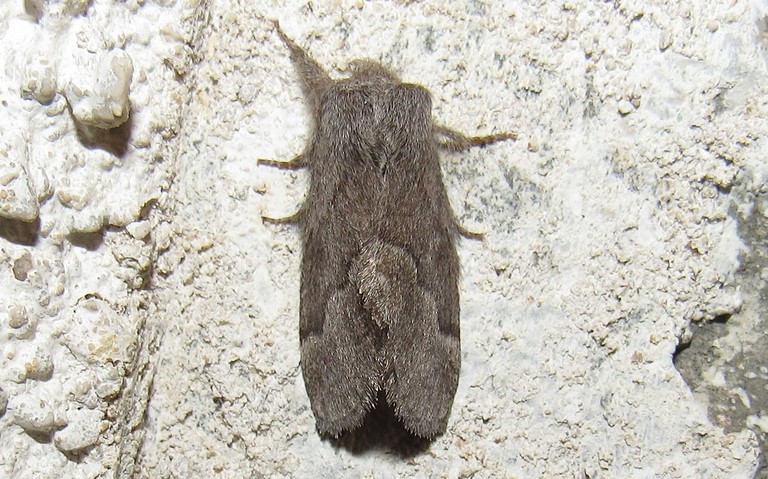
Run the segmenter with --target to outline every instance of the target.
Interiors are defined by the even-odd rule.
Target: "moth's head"
[[[346,80],[355,83],[400,83],[399,77],[389,69],[380,63],[372,60],[365,59],[363,60],[355,60],[350,63],[348,70],[351,76]]]

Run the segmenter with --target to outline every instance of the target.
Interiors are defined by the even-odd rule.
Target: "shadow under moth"
[[[307,198],[295,216],[267,221],[299,224],[302,237],[300,304],[301,367],[319,433],[335,437],[359,427],[376,404],[381,393],[405,429],[418,437],[431,438],[445,431],[457,386],[460,368],[459,285],[460,266],[455,244],[458,234],[469,234],[456,223],[442,179],[438,150],[459,151],[516,138],[515,133],[470,137],[433,123],[430,93],[422,86],[402,82],[389,68],[370,60],[353,61],[349,77],[336,81],[274,23],[276,31],[287,46],[314,121],[313,135],[303,152],[291,161],[262,160],[258,163],[287,169],[310,168],[310,184]]]

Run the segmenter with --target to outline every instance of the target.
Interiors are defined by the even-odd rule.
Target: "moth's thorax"
[[[341,81],[343,82],[366,83],[400,83],[400,78],[388,68],[374,60],[356,60],[351,62],[349,67],[350,73],[349,77]]]

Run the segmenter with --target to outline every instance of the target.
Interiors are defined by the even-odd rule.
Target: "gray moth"
[[[260,160],[260,164],[290,169],[309,168],[310,184],[306,200],[294,216],[268,221],[298,223],[302,239],[300,302],[300,336],[302,373],[319,433],[335,437],[359,427],[382,396],[406,430],[418,437],[430,438],[445,432],[457,386],[460,368],[459,291],[460,266],[455,244],[459,234],[469,234],[457,224],[442,180],[438,150],[461,151],[517,137],[512,133],[471,137],[433,123],[430,93],[422,86],[406,83],[381,63],[369,60],[353,61],[350,76],[336,81],[274,23],[275,29],[288,49],[314,122],[312,137],[302,153],[291,161]]]

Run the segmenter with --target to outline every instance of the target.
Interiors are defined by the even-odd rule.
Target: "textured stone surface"
[[[0,123],[0,386],[0,476],[16,478],[317,477],[319,470],[330,477],[428,477],[751,478],[757,468],[766,412],[756,411],[737,428],[719,422],[710,402],[693,392],[673,364],[673,355],[698,325],[735,315],[754,301],[744,288],[762,289],[766,278],[742,282],[740,260],[756,241],[744,227],[751,210],[764,212],[768,123],[768,6],[763,2],[507,2],[323,2],[207,2],[38,0],[0,3]],[[468,133],[519,132],[519,140],[442,159],[449,195],[463,226],[486,234],[484,242],[462,240],[462,372],[447,434],[407,458],[378,447],[361,455],[319,439],[301,379],[298,340],[299,239],[296,229],[262,224],[261,215],[284,216],[296,211],[306,191],[307,175],[256,167],[257,158],[289,159],[299,153],[310,128],[296,75],[269,22],[272,18],[336,76],[356,58],[372,57],[432,91],[437,120]],[[734,377],[725,366],[708,374],[744,402],[764,404],[757,389],[727,383]],[[764,364],[765,355],[747,326],[728,340]]]

